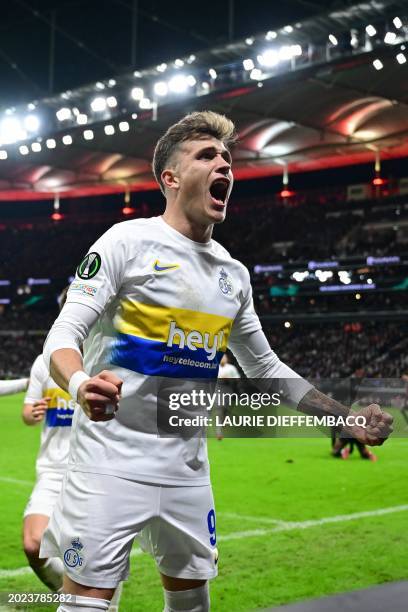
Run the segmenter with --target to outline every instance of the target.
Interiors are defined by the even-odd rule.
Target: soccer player
[[[30,382],[24,402],[22,417],[25,424],[31,426],[43,423],[40,448],[36,464],[37,480],[24,513],[23,536],[24,550],[30,565],[39,578],[52,592],[61,590],[63,578],[63,564],[60,558],[39,559],[39,553],[41,537],[51,515],[53,507],[61,489],[63,477],[67,466],[69,446],[69,438],[75,405],[69,394],[57,386],[50,376],[43,359],[43,355],[39,355],[34,362],[30,374]]]
[[[0,380],[0,396],[15,394],[21,392],[26,391],[29,383],[29,378],[21,378],[23,379],[5,380]]]
[[[62,556],[65,565],[64,592],[76,595],[75,604],[61,602],[59,612],[87,612],[107,609],[115,586],[128,575],[129,556],[135,536],[154,557],[164,586],[165,612],[184,610],[203,612],[210,610],[208,580],[217,575],[217,541],[214,506],[204,437],[157,436],[158,400],[162,388],[174,381],[181,386],[186,378],[216,379],[220,359],[228,344],[247,376],[264,380],[279,378],[281,387],[300,410],[313,414],[349,415],[349,409],[318,392],[280,361],[270,348],[254,310],[248,271],[211,237],[214,224],[223,223],[233,183],[230,147],[235,130],[231,120],[210,111],[189,114],[170,128],[157,142],[153,162],[154,173],[167,202],[163,216],[129,221],[115,225],[94,244],[80,264],[68,294],[67,302],[50,332],[44,348],[45,358],[57,383],[77,400],[83,410],[77,410],[71,440],[70,465],[62,491],[41,544],[41,556]],[[351,427],[353,436],[380,445],[391,431],[391,418],[374,405],[362,410],[367,420],[367,428]],[[84,362],[79,348],[84,341]]]
[[[76,404],[68,393],[60,388],[50,376],[44,362],[43,355],[39,355],[34,362],[31,369],[28,389],[24,402],[22,417],[25,424],[31,426],[43,423],[40,447],[36,463],[37,480],[24,513],[23,534],[23,547],[31,567],[41,581],[53,592],[58,592],[62,589],[64,567],[60,557],[39,558],[40,542],[61,489],[63,478],[68,464],[69,446],[71,427]],[[121,588],[119,585],[109,610],[118,610]],[[58,300],[61,309],[66,299],[67,289],[64,289]]]

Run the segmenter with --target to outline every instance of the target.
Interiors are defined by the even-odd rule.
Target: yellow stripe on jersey
[[[53,387],[45,389],[44,394],[45,397],[49,397],[51,398],[48,404],[48,408],[53,408],[60,407],[61,401],[62,400],[67,403],[72,399],[69,393],[58,387]]]
[[[213,337],[222,331],[222,344],[217,348],[225,353],[230,332],[234,319],[213,314],[178,308],[171,308],[155,305],[150,305],[130,300],[122,301],[120,312],[115,316],[114,325],[118,332],[154,341],[167,342],[169,335],[170,326],[172,322],[186,334],[196,331],[203,335],[208,334]],[[174,343],[179,345],[179,335],[174,333]],[[203,343],[196,341],[194,345],[203,347]]]

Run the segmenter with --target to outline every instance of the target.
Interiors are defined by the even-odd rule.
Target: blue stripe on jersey
[[[72,417],[74,413],[74,410],[67,408],[49,408],[46,412],[46,418],[45,422],[46,426],[51,427],[70,427],[72,424]]]
[[[186,347],[179,349],[177,345],[167,346],[165,342],[154,341],[132,335],[119,333],[114,343],[111,355],[111,364],[147,375],[177,378],[217,378],[219,363],[224,353],[221,351],[217,352],[213,360],[209,361],[207,352],[202,348],[192,350]]]

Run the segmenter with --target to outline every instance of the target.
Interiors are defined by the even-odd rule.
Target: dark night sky
[[[50,26],[52,11],[55,10],[57,29],[55,40],[55,71],[54,92],[58,92],[129,70],[131,61],[131,0],[8,0],[2,7],[2,19],[0,23],[0,108],[40,98],[48,93]],[[135,68],[142,68],[223,43],[228,42],[228,20],[229,0],[219,0],[215,2],[144,0],[138,0],[137,57]],[[254,33],[276,28],[325,12],[336,6],[344,6],[345,2],[313,0],[257,0],[253,3],[246,0],[234,0],[234,38],[241,38]],[[87,49],[79,47],[82,42]]]

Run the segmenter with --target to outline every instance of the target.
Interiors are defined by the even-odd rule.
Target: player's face
[[[181,146],[177,156],[177,172],[179,181],[177,198],[185,214],[190,218],[201,225],[210,225],[224,221],[229,197],[233,186],[233,175],[231,169],[231,155],[222,142],[212,137],[206,137],[201,140],[187,141]]]

